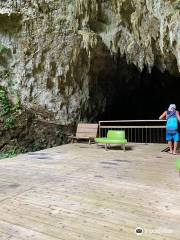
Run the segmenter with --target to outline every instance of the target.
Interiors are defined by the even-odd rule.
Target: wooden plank
[[[11,235],[8,233],[4,233],[2,229],[0,229],[0,239],[2,240],[6,240],[11,239]]]
[[[81,128],[77,130],[77,133],[91,133],[96,134],[97,133],[97,129],[89,129],[85,128],[87,129],[83,128]]]
[[[31,154],[24,154],[11,159],[0,160],[0,190],[1,196],[0,213],[0,239],[7,236],[7,239],[20,240],[102,240],[135,240],[140,238],[135,235],[135,228],[139,226],[144,228],[144,234],[140,236],[141,240],[162,240],[164,239],[179,240],[180,204],[180,187],[178,174],[175,169],[174,162],[176,156],[160,152],[164,145],[143,145],[135,144],[131,146],[131,150],[124,152],[118,149],[113,149],[108,152],[93,145],[89,148],[83,144],[78,144],[68,145],[57,147]]]
[[[96,135],[91,133],[77,133],[76,136],[78,138],[83,138],[96,137]]]
[[[45,240],[47,239],[47,235],[43,234],[38,231],[33,231],[28,225],[26,229],[24,226],[18,225],[18,222],[11,223],[13,222],[13,216],[10,220],[10,223],[8,220],[8,216],[7,219],[3,221],[1,219],[0,221],[0,225],[1,231],[3,231],[5,236],[6,236],[5,240],[9,239],[18,240],[25,240],[29,239],[34,240]],[[60,238],[56,238],[49,236],[48,236],[48,240],[57,240]],[[1,236],[1,232],[0,235],[0,239],[4,239]],[[7,237],[8,235],[9,237],[9,238]]]
[[[89,135],[86,135],[86,136],[83,134],[77,134],[76,137],[76,139],[89,139]]]
[[[79,123],[77,128],[88,128],[93,129],[93,128],[97,129],[98,128],[98,124],[94,124],[84,123]]]

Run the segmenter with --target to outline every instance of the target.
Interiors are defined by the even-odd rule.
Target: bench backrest
[[[76,137],[79,138],[95,138],[97,136],[98,124],[81,123],[79,123],[77,127]]]
[[[125,139],[125,131],[121,130],[115,131],[117,130],[108,130],[107,137],[107,138],[118,139]]]

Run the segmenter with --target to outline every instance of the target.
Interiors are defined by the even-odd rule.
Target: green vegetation
[[[7,68],[8,66],[8,59],[11,58],[12,54],[11,51],[11,49],[0,42],[0,66],[4,68]],[[0,74],[1,76],[1,72]]]
[[[12,149],[6,152],[0,152],[0,159],[13,157],[17,155],[17,153],[16,149]]]
[[[17,101],[15,105],[12,105],[9,99],[8,98],[7,93],[4,89],[0,88],[0,101],[1,109],[0,116],[3,117],[4,121],[4,128],[6,129],[10,129],[14,127],[16,116],[16,112],[20,107],[20,102],[17,96]]]
[[[4,44],[0,43],[0,54],[1,54],[7,51],[8,49]]]
[[[38,151],[42,149],[42,147],[40,143],[34,143],[32,146],[32,152]]]
[[[5,70],[0,71],[0,78],[5,79],[9,80],[8,79],[10,78],[10,74],[8,70],[7,69]],[[8,82],[8,84],[9,84],[9,83]]]
[[[6,85],[5,87],[0,86],[0,115],[1,121],[3,125],[1,123],[2,128],[6,129],[10,129],[14,127],[17,115],[17,111],[20,107],[20,102],[17,93],[14,88],[15,84],[15,83],[11,78],[11,73],[9,67],[8,69],[7,59],[9,56],[11,52],[9,48],[2,43],[0,41],[0,67],[1,65],[0,74],[0,80],[3,80]],[[17,155],[17,150],[14,146],[10,147],[10,145],[7,149],[3,149],[0,153],[0,159],[12,157]],[[13,104],[12,102],[8,96],[10,94],[13,100]],[[8,89],[8,91],[5,90]]]

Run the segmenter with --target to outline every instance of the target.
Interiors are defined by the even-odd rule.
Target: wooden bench
[[[71,138],[71,143],[75,142],[74,141],[74,140],[78,141],[80,139],[85,139],[89,140],[89,144],[91,144],[91,143],[96,137],[97,136],[98,124],[81,123],[79,123],[77,127],[76,136],[69,136],[70,140]]]

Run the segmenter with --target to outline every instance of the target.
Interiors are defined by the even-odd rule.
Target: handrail
[[[166,127],[165,124],[166,120],[159,120],[155,119],[157,120],[109,120],[99,121],[99,136],[106,136],[108,130],[113,129],[120,130],[124,130],[126,134],[128,140],[134,141],[137,142],[164,142],[165,137],[165,131],[164,131]],[[116,124],[119,123],[118,125]]]
[[[166,120],[159,120],[155,119],[157,120],[105,120],[101,121],[103,120],[99,121],[99,123],[104,122],[166,122]]]
[[[101,128],[167,128],[164,126],[141,126],[143,125],[137,126],[123,126],[125,125],[119,126],[113,126],[107,125],[109,126],[101,126]]]

